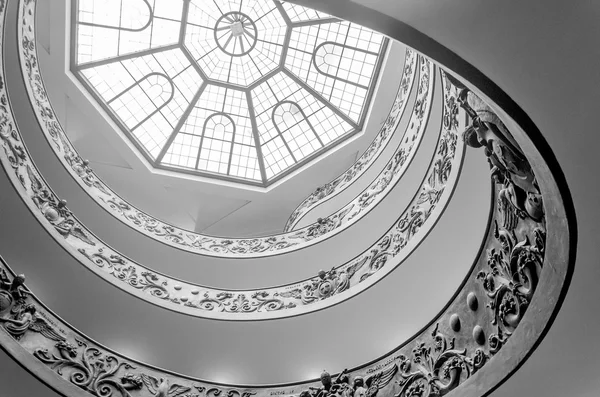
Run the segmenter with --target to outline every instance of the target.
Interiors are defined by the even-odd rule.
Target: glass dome
[[[154,167],[193,173],[257,185],[266,186],[283,177],[361,130],[387,45],[387,39],[373,31],[310,9],[279,1],[231,0],[79,0],[74,2],[71,65],[72,71]]]

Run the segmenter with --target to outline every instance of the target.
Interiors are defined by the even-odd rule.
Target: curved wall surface
[[[17,175],[41,221],[48,223],[50,230],[69,251],[98,274],[135,295],[162,306],[188,314],[223,319],[260,319],[301,314],[335,304],[367,288],[397,266],[434,224],[451,195],[462,158],[462,142],[458,141],[455,130],[459,127],[459,110],[454,104],[456,93],[444,80],[443,131],[428,172],[418,193],[394,226],[371,248],[342,266],[328,272],[323,272],[316,278],[298,283],[269,289],[237,291],[215,289],[191,284],[159,274],[134,262],[104,244],[67,209],[64,202],[53,194],[31,161],[26,158]],[[364,208],[374,206],[392,183],[400,178],[404,164],[409,162],[414,148],[418,147],[427,120],[434,87],[433,70],[428,61],[421,59],[420,80],[416,104],[408,127],[411,132],[402,142],[383,172],[355,201],[343,208],[338,222],[328,219],[318,222],[316,227],[308,227],[306,233],[319,235],[334,227],[343,220],[358,219]],[[51,107],[42,89],[35,50],[33,18],[35,10],[33,3],[23,3],[21,11],[21,61],[30,92],[35,96],[34,106],[47,132],[57,145],[61,141],[64,150],[69,149],[65,158],[79,161],[53,114],[49,114]],[[393,259],[390,264],[384,266],[389,259]]]
[[[481,85],[486,79],[467,64],[442,47],[423,38],[422,51],[449,63],[453,72],[462,71],[460,80],[448,74],[443,80],[445,95],[442,140],[412,207],[394,226],[400,233],[381,240],[369,253],[368,267],[358,262],[340,270],[324,272],[310,282],[319,297],[328,297],[341,285],[350,285],[353,276],[361,283],[382,277],[394,262],[391,258],[410,244],[409,235],[429,232],[425,222],[450,198],[452,189],[446,189],[446,183],[457,179],[460,169],[449,160],[465,144],[480,154],[484,152],[490,166],[493,183],[493,208],[484,242],[473,265],[457,291],[439,313],[432,315],[420,331],[397,342],[398,346],[374,361],[368,359],[335,377],[333,386],[328,379],[262,386],[243,386],[238,375],[218,383],[177,374],[145,364],[104,347],[62,320],[27,289],[3,261],[0,280],[0,343],[7,352],[53,389],[64,395],[135,396],[171,394],[197,397],[222,394],[245,396],[289,395],[305,397],[346,396],[358,393],[400,397],[452,395],[477,396],[489,393],[515,371],[535,348],[550,326],[562,302],[571,276],[576,238],[572,203],[558,167],[535,126],[523,111],[492,83]],[[50,233],[59,242],[70,238],[85,242],[90,236],[44,183],[22,143],[4,83],[0,90],[0,120],[4,168],[16,189],[41,223],[48,223]],[[416,288],[408,293],[392,283],[408,268],[409,260],[373,288],[340,305],[306,316],[272,322],[234,324],[238,331],[263,324],[272,331],[283,321],[308,324],[344,309],[352,313],[346,320],[356,325],[355,303],[372,296],[384,288],[396,293],[385,304],[426,301],[430,298],[424,285],[437,292],[424,272],[407,280]],[[154,297],[185,305],[187,300],[172,300],[163,282],[149,287],[139,278],[131,286]],[[117,268],[123,261],[102,249],[100,267]],[[45,279],[40,285],[48,297],[57,294],[56,288]],[[181,334],[182,320],[162,324],[172,328],[170,335]],[[465,129],[456,116],[460,107],[469,115]],[[408,31],[413,39],[420,34],[401,24],[399,31],[387,30],[388,34]],[[464,245],[455,243],[456,250],[449,249],[449,258],[455,258]],[[150,312],[169,313],[135,301]],[[334,348],[325,341],[318,341],[330,355]],[[299,299],[305,301],[310,288],[302,287]],[[462,230],[455,224],[455,238],[460,242]],[[371,339],[363,336],[353,341],[365,341],[367,351]],[[146,283],[156,282],[156,276],[145,274]],[[358,317],[365,322],[372,313],[360,313]],[[147,317],[148,325],[159,319]],[[144,338],[145,330],[134,336]],[[129,300],[120,291],[119,299]],[[68,263],[80,266],[70,257]],[[432,236],[439,231],[437,227],[431,230]],[[424,266],[417,258],[413,264]],[[416,249],[413,259],[423,250]],[[186,374],[193,368],[183,367]],[[191,337],[176,340],[195,340]],[[204,320],[185,318],[195,322]]]
[[[306,247],[343,230],[358,220],[385,195],[385,191],[372,191],[371,206],[359,206],[355,203],[349,203],[346,207],[340,208],[325,218],[326,227],[319,223],[289,233],[246,239],[207,236],[167,224],[136,208],[120,197],[97,177],[87,163],[80,157],[57,119],[44,86],[38,60],[35,35],[35,1],[26,6],[19,30],[20,34],[20,58],[26,87],[40,124],[52,147],[65,167],[85,191],[101,206],[114,216],[129,226],[153,239],[183,250],[200,254],[219,257],[246,258],[266,256],[288,252]],[[418,147],[427,122],[433,89],[426,89],[420,85],[419,92],[425,97],[417,99],[423,102],[424,109],[419,109],[418,116],[407,133],[414,134],[400,150],[408,154],[401,157],[401,163],[395,166],[398,175],[396,180],[400,178]],[[380,133],[375,136],[375,147],[385,147],[386,140],[382,143],[377,143],[381,135],[386,138],[396,129],[403,113],[410,85],[419,66],[413,66],[411,55],[404,71],[407,79],[403,78],[395,102]],[[361,164],[376,159],[376,155],[367,159],[359,158],[360,167],[369,167]]]
[[[284,273],[276,270],[277,265],[283,261],[279,258],[265,258],[257,261],[241,262],[222,260],[229,267],[219,268],[219,263],[184,255],[184,253],[169,251],[134,233],[130,234],[119,225],[108,221],[105,217],[98,215],[101,211],[88,211],[82,212],[74,211],[92,225],[99,224],[98,229],[106,231],[99,236],[112,243],[117,247],[124,247],[119,251],[143,263],[148,263],[150,268],[198,283],[221,287],[246,288],[250,285],[270,286],[275,284],[292,282],[316,274],[318,270],[330,266],[321,263],[324,256],[333,252],[341,258],[340,263],[349,260],[361,252],[360,246],[344,244],[348,239],[365,238],[364,233],[357,233],[357,229],[349,231],[339,238],[324,241],[313,249],[300,252],[293,256],[285,256],[284,262],[295,266]],[[378,223],[375,219],[387,219],[386,211],[375,208],[373,212],[378,211],[377,218],[371,217],[365,226],[372,234],[369,238],[375,240],[387,227],[387,220]],[[414,175],[413,182],[420,180],[419,167],[413,167],[397,183],[413,183],[408,176]],[[400,195],[404,189],[407,194],[399,196],[403,200],[409,200],[414,187],[398,185]],[[80,203],[86,201],[75,195],[74,201],[69,198],[69,207],[81,208]],[[30,128],[24,132],[26,142],[32,134],[37,134],[36,129]],[[318,234],[329,227],[328,223],[326,226],[317,225],[312,228]],[[440,132],[436,124],[432,122],[433,129],[428,134]],[[237,276],[237,280],[229,280],[232,269]],[[200,269],[194,267],[196,263],[209,266]],[[50,175],[54,188],[57,177]],[[59,191],[64,181],[59,181],[56,186]],[[429,156],[429,154],[421,154],[418,151],[417,156]],[[425,148],[434,148],[433,143]],[[381,232],[371,225],[377,225]],[[254,267],[244,268],[246,264]],[[20,117],[31,118],[24,114]],[[10,85],[16,80],[11,79]],[[97,231],[96,227],[90,230]]]

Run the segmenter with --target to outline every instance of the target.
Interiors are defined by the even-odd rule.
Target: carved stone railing
[[[284,233],[293,230],[300,220],[310,211],[341,193],[353,184],[359,177],[365,173],[386,148],[404,113],[410,91],[412,87],[415,74],[417,55],[412,49],[407,49],[405,57],[405,65],[398,93],[391,110],[380,131],[356,162],[342,174],[336,178],[319,187],[299,204],[291,214],[284,228]]]
[[[472,122],[463,137],[470,146],[484,148],[492,166],[493,206],[489,227],[477,259],[456,293],[440,314],[412,338],[388,354],[370,363],[344,372],[333,380],[325,373],[320,383],[316,380],[280,386],[276,385],[257,387],[222,385],[177,374],[132,360],[93,341],[73,328],[48,309],[24,284],[24,276],[15,276],[4,261],[0,261],[0,343],[4,350],[35,376],[64,396],[129,397],[161,396],[212,397],[223,395],[230,397],[268,396],[341,397],[368,395],[372,397],[425,397],[444,396],[478,397],[487,394],[513,373],[536,346],[547,331],[563,299],[572,271],[575,252],[572,204],[564,187],[560,187],[541,155],[516,122],[499,118],[494,110],[468,89],[464,87],[454,105],[459,104],[472,116]],[[5,88],[4,69],[0,76],[0,138],[2,142],[2,161],[10,166],[5,169],[12,181],[25,187],[29,182],[20,170],[30,160],[14,125]],[[43,218],[59,219],[65,207],[46,190],[37,203],[43,209]],[[531,151],[526,157],[538,160],[529,164],[521,147],[510,135],[516,135]],[[425,286],[418,296],[399,297],[399,299],[414,299],[416,303],[430,292]],[[0,0],[0,21],[4,22],[6,15],[6,1]],[[17,384],[2,387],[18,388]]]
[[[122,198],[102,181],[93,171],[88,162],[80,157],[58,120],[48,97],[39,67],[35,35],[35,1],[22,1],[20,8],[22,17],[19,21],[19,55],[26,88],[36,116],[43,132],[55,154],[68,172],[89,196],[110,214],[125,224],[151,238],[176,248],[198,254],[217,257],[238,258],[263,257],[298,250],[318,243],[350,227],[375,207],[391,190],[407,169],[418,148],[427,123],[433,90],[432,65],[422,57],[419,92],[411,121],[403,139],[404,144],[396,151],[401,154],[394,157],[381,174],[359,195],[337,211],[303,228],[281,234],[249,238],[232,238],[208,236],[168,224],[140,210]],[[377,150],[382,150],[389,137],[395,130],[406,105],[416,70],[416,53],[408,51],[404,65],[402,81],[393,106],[381,131],[375,139]],[[360,168],[364,168],[368,165],[362,156]],[[368,150],[375,150],[372,143]]]
[[[290,316],[318,310],[346,299],[374,284],[400,264],[417,246],[439,219],[451,196],[458,177],[463,157],[463,143],[458,139],[459,109],[455,104],[457,92],[444,78],[442,126],[437,150],[420,188],[405,210],[386,234],[356,258],[327,272],[323,271],[316,277],[293,284],[258,290],[232,291],[201,286],[156,273],[118,253],[95,236],[67,209],[65,202],[55,195],[39,173],[22,142],[5,96],[6,106],[0,110],[6,123],[2,139],[4,154],[0,153],[0,158],[12,182],[36,217],[55,239],[83,264],[105,279],[128,292],[161,306],[196,316],[235,320],[249,320]],[[418,112],[413,112],[411,130],[415,131],[412,136],[416,141],[416,127],[425,117],[428,107],[423,104],[433,90],[432,63],[423,61],[422,65]],[[393,158],[382,182],[374,189],[362,195],[360,200],[371,201],[378,191],[383,191],[393,179],[394,172],[408,151],[407,147]],[[21,3],[20,12],[29,14],[27,3]],[[25,47],[31,47],[27,38],[23,37]]]
[[[16,189],[39,221],[66,250],[95,273],[126,291],[160,306],[197,316],[226,319],[245,320],[290,316],[317,310],[344,300],[372,285],[399,265],[415,248],[437,221],[451,196],[458,176],[463,156],[462,141],[457,141],[458,109],[455,105],[456,90],[445,82],[443,114],[444,119],[437,151],[420,189],[404,212],[400,215],[392,228],[377,242],[351,261],[327,272],[322,272],[316,277],[289,285],[257,290],[235,291],[204,287],[159,274],[127,258],[106,245],[84,226],[68,209],[65,202],[54,193],[44,180],[29,155],[15,126],[4,87],[0,89],[7,103],[0,111],[4,124],[1,143],[4,149],[0,159]],[[413,139],[418,133],[415,128],[419,120],[424,120],[428,107],[423,104],[433,90],[432,63],[423,61],[421,85],[419,89],[419,112],[413,112]],[[391,161],[385,177],[373,191],[362,195],[360,200],[369,201],[390,182],[397,167],[406,156],[406,151],[399,151]],[[33,14],[33,10],[25,8],[32,3],[21,3],[20,13]],[[25,47],[31,47],[28,40],[23,37]]]
[[[467,143],[477,146],[483,136],[497,150],[488,152],[492,166],[493,208],[483,244],[472,267],[456,293],[440,314],[416,335],[393,351],[370,363],[343,372],[333,379],[325,372],[319,381],[310,381],[291,384],[254,387],[218,384],[170,372],[135,361],[97,343],[76,330],[51,311],[24,285],[25,276],[15,276],[3,260],[0,264],[0,345],[33,374],[64,396],[129,397],[161,396],[210,397],[225,395],[230,397],[269,396],[320,397],[376,396],[385,397],[438,397],[452,392],[463,397],[483,396],[510,374],[542,336],[563,294],[570,264],[561,243],[569,241],[570,236],[563,220],[565,213],[554,196],[549,200],[551,207],[544,207],[540,191],[558,194],[552,185],[540,187],[528,162],[521,155],[520,146],[512,146],[511,137],[497,135],[507,130],[497,117],[490,117],[489,108],[468,90],[463,90],[458,101],[474,118],[465,135]],[[486,380],[491,371],[499,381],[490,385]],[[0,103],[6,108],[6,96],[2,93]],[[21,150],[15,149],[17,158]]]

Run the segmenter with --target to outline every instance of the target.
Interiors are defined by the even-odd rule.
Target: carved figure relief
[[[122,361],[113,355],[106,354],[96,347],[90,347],[85,341],[77,340],[77,346],[67,342],[60,342],[55,345],[55,349],[59,352],[59,357],[47,349],[39,349],[34,352],[34,356],[54,370],[58,375],[65,376],[75,385],[98,397],[121,395],[121,397],[132,397],[128,390],[139,388],[136,383],[126,376],[120,379],[116,374],[122,369],[129,370],[134,368],[131,364]],[[78,347],[84,349],[80,354]]]
[[[362,367],[350,372],[344,371],[333,380],[329,374],[322,375],[321,386],[300,385],[307,388],[300,395],[304,397],[363,396],[374,397],[380,390],[401,397],[442,396],[457,388],[492,359],[516,331],[531,303],[543,270],[546,251],[546,232],[543,211],[535,217],[519,199],[508,204],[521,203],[527,214],[509,218],[506,212],[513,210],[499,202],[493,236],[485,242],[484,259],[480,261],[465,285],[469,295],[450,303],[447,310],[439,316],[439,323],[378,362],[370,369]],[[173,396],[190,397],[247,397],[258,394],[262,397],[268,395],[268,390],[261,388],[241,390],[218,387],[212,384],[175,375],[126,359],[99,346],[73,329],[47,310],[24,286],[24,276],[14,276],[0,258],[0,321],[3,325],[0,341],[17,345],[45,365],[38,371],[51,371],[59,382],[67,382],[94,396],[101,397]],[[319,290],[327,283],[337,289],[344,277],[362,277],[385,265],[385,259],[407,242],[406,234],[398,233],[381,240],[376,253],[342,276],[344,269],[321,273],[309,283]],[[531,167],[506,154],[500,142],[492,153],[503,169],[493,164],[505,179],[496,185],[497,197],[509,185],[529,193],[537,188]],[[17,167],[15,174],[24,187],[29,177],[24,167],[26,156],[13,151],[19,144],[18,132],[5,133],[4,127],[12,125],[9,110],[0,106],[0,121],[3,152],[0,156],[6,169]],[[450,338],[444,327],[450,327],[450,316],[464,306],[470,308],[461,312],[465,316],[491,315],[491,323],[476,322],[489,337],[481,347],[469,334],[474,327],[463,327]],[[100,249],[89,255],[100,266],[105,267],[116,276],[129,284],[139,279],[135,270],[129,273],[126,259]],[[47,200],[42,188],[35,202],[44,216],[55,222],[65,217],[63,208],[57,200]],[[447,149],[441,148],[438,152],[440,162],[429,182],[445,181],[447,172],[442,160],[445,149],[452,152],[455,139],[448,139]],[[422,190],[419,201],[427,205],[438,202],[443,187],[436,183]],[[413,211],[409,217],[415,222],[403,222],[403,231],[407,231],[406,224],[421,225],[420,219],[428,213],[427,209]],[[163,286],[160,276],[150,273],[142,276],[151,285]],[[455,109],[449,99],[445,101],[444,127],[454,124],[446,109]],[[0,25],[4,20],[5,4],[0,0]],[[5,93],[0,83],[0,103],[7,104]],[[231,298],[240,299],[232,295],[222,299],[223,305]],[[525,178],[518,179],[519,172],[524,170]],[[183,299],[165,295],[183,304]],[[410,226],[408,230],[416,230],[420,226]],[[475,107],[476,102],[472,99],[469,106]],[[495,119],[489,114],[488,124]],[[65,327],[67,332],[60,331],[60,326]]]
[[[529,217],[537,222],[542,221],[544,212],[541,194],[531,167],[527,161],[526,157],[504,124],[490,107],[476,95],[454,78],[451,79],[462,88],[458,98],[458,103],[467,113],[471,119],[471,123],[463,133],[463,137],[467,145],[474,148],[483,148],[491,167],[491,174],[495,182],[505,186],[497,196],[503,212],[502,226],[511,230],[515,228],[518,218]]]
[[[50,192],[36,175],[31,166],[27,165],[27,174],[29,178],[31,189],[33,193],[33,201],[43,215],[64,238],[71,236],[76,238],[89,245],[97,245],[90,239],[79,225],[77,225],[70,212],[67,208],[65,200],[59,200]]]
[[[191,388],[183,386],[177,384],[169,385],[169,381],[168,378],[162,378],[159,380],[150,375],[142,374],[141,377],[144,384],[154,397],[176,397],[191,390]]]
[[[61,341],[66,339],[56,331],[53,328],[46,320],[36,315],[37,308],[31,304],[26,305],[19,305],[11,312],[13,313],[12,318],[0,318],[0,322],[4,322],[4,327],[10,335],[12,335],[15,339],[19,339],[28,331],[38,332],[50,340]]]
[[[27,292],[28,291],[24,288],[25,276],[23,275],[18,275],[11,281],[8,277],[4,269],[0,269],[0,313],[13,307],[13,304],[22,300]]]

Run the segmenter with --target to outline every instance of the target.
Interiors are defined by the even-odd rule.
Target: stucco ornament
[[[252,238],[229,238],[204,235],[168,224],[140,210],[122,198],[108,186],[93,172],[88,161],[80,156],[63,129],[53,109],[45,88],[38,60],[35,38],[36,1],[22,1],[19,22],[19,52],[25,85],[39,123],[52,149],[67,170],[89,196],[103,208],[122,222],[149,237],[176,248],[203,255],[219,257],[263,257],[298,250],[320,242],[348,228],[376,206],[391,190],[404,173],[418,148],[427,124],[433,89],[432,81],[433,67],[429,60],[419,56],[411,49],[407,53],[401,83],[393,106],[381,130],[367,151],[372,154],[360,158],[355,171],[356,176],[370,165],[385,146],[396,129],[406,106],[416,73],[420,68],[419,89],[412,118],[399,148],[405,155],[388,166],[394,175],[382,175],[373,181],[373,188],[368,190],[368,200],[358,197],[326,217],[322,221],[294,231],[288,230],[281,234]],[[348,185],[356,179],[348,174],[344,179]],[[17,159],[19,152],[17,146],[12,157]]]
[[[418,343],[412,350],[411,356],[402,356],[400,366],[400,378],[397,382],[401,389],[394,397],[419,397],[442,396],[454,389],[463,381],[483,366],[488,357],[481,349],[477,349],[472,357],[468,357],[466,348],[459,349],[455,347],[455,339],[449,339],[438,330],[437,324],[431,334],[432,339],[430,343],[422,342]]]
[[[455,106],[457,91],[443,78],[443,120],[436,152],[419,192],[384,235],[371,246],[349,262],[336,266],[331,272],[289,285],[242,291],[232,291],[193,284],[155,272],[131,260],[108,246],[81,223],[47,184],[22,144],[19,132],[14,127],[2,142],[5,153],[0,152],[0,158],[12,182],[34,214],[56,240],[84,265],[108,281],[139,297],[166,308],[197,316],[235,320],[252,320],[260,318],[273,318],[306,313],[349,298],[358,292],[372,285],[397,266],[417,247],[419,236],[424,237],[439,219],[452,195],[463,158],[464,147],[458,139],[458,124],[459,108]],[[323,236],[338,224],[341,218],[355,222],[361,213],[376,204],[395,184],[413,155],[427,124],[434,89],[435,71],[433,63],[419,56],[419,81],[414,108],[410,115],[407,134],[385,170],[365,191],[332,217],[324,218],[313,227],[302,229],[312,236]],[[38,90],[42,85],[35,55],[35,45],[30,37],[34,29],[35,2],[20,2],[19,31],[24,42],[21,53],[27,81],[36,82],[34,108],[44,109],[46,115],[50,108],[43,90],[39,95]],[[77,164],[78,175],[90,175],[83,160],[70,156],[71,164]],[[55,147],[61,147],[63,132],[56,123],[52,122]],[[0,106],[0,116],[4,118],[7,126],[14,125],[10,108]],[[235,240],[221,240],[221,248],[215,245],[210,249],[237,250]],[[259,239],[243,247],[244,252],[258,252],[262,243]],[[23,147],[21,159],[15,163],[10,148],[19,146]],[[8,103],[5,92],[0,88],[0,103]],[[382,190],[379,178],[384,178],[386,187]],[[269,238],[269,244],[278,244],[279,240]],[[395,181],[389,182],[386,177],[392,174]]]
[[[8,318],[1,318],[0,321],[4,323],[4,327],[8,333],[18,340],[27,332],[30,331],[38,332],[50,340],[63,341],[65,338],[54,330],[52,326],[44,319],[36,315],[37,308],[32,304],[16,306],[12,312],[12,316]]]
[[[169,385],[169,381],[168,378],[161,378],[160,380],[150,375],[142,374],[141,377],[144,384],[150,392],[152,392],[154,397],[176,397],[191,390],[191,388],[183,386],[177,384]]]
[[[22,274],[18,275],[11,280],[9,279],[4,270],[0,269],[0,313],[11,308],[15,302],[24,299],[24,294],[28,291],[24,288],[25,276]]]
[[[129,370],[135,368],[130,364],[112,355],[105,354],[99,349],[88,346],[85,341],[77,340],[77,346],[84,349],[80,353],[78,348],[71,344],[57,343],[54,348],[59,352],[59,357],[47,349],[38,349],[34,352],[34,356],[61,375],[67,372],[71,382],[75,385],[95,396],[101,397],[106,396],[132,397],[128,390],[131,383],[118,378],[117,373],[123,370]]]
[[[339,194],[345,190],[370,167],[383,151],[386,147],[404,113],[410,91],[412,87],[417,68],[417,54],[408,48],[405,58],[405,66],[403,72],[399,90],[391,110],[381,129],[374,139],[363,153],[352,166],[341,175],[325,184],[316,188],[314,192],[304,199],[292,213],[286,223],[284,231],[289,231],[293,230],[300,220],[313,209]]]
[[[464,140],[468,146],[475,148],[483,148],[491,168],[491,173],[496,183],[502,184],[503,188],[497,196],[503,213],[502,226],[511,230],[515,228],[518,218],[529,217],[538,222],[542,220],[544,214],[542,197],[533,172],[524,154],[504,124],[487,104],[468,89],[457,82],[462,89],[458,97],[458,102],[471,118],[471,124],[463,133]]]
[[[310,382],[294,385],[300,397],[373,397],[377,396],[414,397],[442,396],[457,388],[491,361],[518,328],[537,288],[545,254],[543,225],[530,219],[520,219],[516,229],[510,232],[496,225],[490,233],[483,250],[464,286],[465,293],[457,296],[437,319],[437,323],[401,347],[370,365],[343,372],[335,377],[324,372],[320,384]],[[254,395],[265,397],[277,394],[278,387],[230,388],[214,385],[208,382],[166,372],[126,358],[98,344],[72,328],[50,311],[31,293],[27,293],[10,309],[0,313],[1,322],[11,319],[29,320],[20,315],[33,307],[51,328],[52,332],[42,332],[32,327],[23,327],[17,338],[9,335],[7,340],[0,332],[0,344],[15,343],[52,371],[56,382],[67,382],[96,397],[142,397],[171,396],[194,397],[247,397]],[[481,345],[471,337],[469,328],[453,331],[449,325],[451,316],[460,311],[469,323],[478,323],[483,332],[491,335]],[[14,292],[14,285],[25,288],[1,260],[0,267],[4,273],[4,282],[0,284],[0,291],[6,295]],[[472,311],[466,301],[467,291],[480,297],[489,310]],[[498,218],[502,211],[497,205],[494,213]],[[327,272],[322,272],[323,279],[327,277]],[[81,395],[67,394],[72,397]]]

